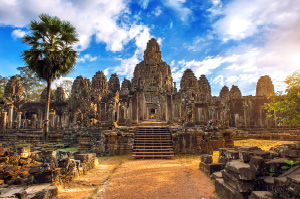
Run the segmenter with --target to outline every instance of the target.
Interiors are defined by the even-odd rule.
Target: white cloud
[[[295,22],[297,19],[299,22],[300,3],[299,1],[291,0],[281,1],[283,0],[234,0],[225,6],[221,13],[224,17],[217,21],[213,26],[216,32],[222,36],[225,41],[229,39],[233,39],[238,40],[254,35],[262,30],[266,30],[271,27],[277,28],[279,26],[283,28],[288,23]]]
[[[83,50],[89,47],[92,37],[95,36],[97,43],[106,43],[106,49],[112,51],[118,51],[122,50],[124,46],[138,34],[132,34],[140,30],[142,30],[135,24],[131,25],[130,21],[126,20],[126,16],[129,12],[128,7],[129,0],[91,0],[87,2],[83,1],[63,0],[47,0],[43,1],[37,0],[26,0],[22,1],[0,1],[0,23],[4,25],[11,25],[17,27],[24,27],[30,23],[30,20],[38,20],[38,15],[42,13],[47,13],[53,16],[57,16],[64,20],[70,21],[76,28],[79,37],[79,41],[76,45],[76,49]],[[144,5],[148,5],[149,1],[144,1]]]
[[[156,16],[156,17],[162,14],[162,9],[159,5],[157,8],[156,6],[156,8],[154,11],[150,12]]]
[[[26,34],[26,32],[20,29],[17,29],[13,30],[13,32],[11,34],[14,39],[23,38]]]
[[[53,81],[51,85],[53,85],[51,87],[52,89],[56,89],[62,82],[67,81],[71,81],[73,83],[75,79],[74,77],[60,77],[58,78]]]
[[[152,37],[150,33],[150,29],[146,26],[140,26],[141,30],[142,31],[138,31],[136,36],[135,39],[136,40],[135,43],[137,47],[133,56],[126,59],[122,59],[122,58],[119,59],[120,63],[121,64],[117,66],[112,68],[112,72],[117,73],[120,75],[122,75],[126,76],[126,78],[130,79],[133,75],[134,69],[137,64],[143,59],[143,55],[145,48],[146,50],[147,43]],[[161,38],[159,38],[157,39],[158,43],[161,42]]]
[[[86,63],[84,62],[88,61],[92,62],[97,60],[97,56],[93,57],[89,54],[86,54],[82,57],[78,58],[78,60],[76,61]]]
[[[192,13],[192,11],[188,8],[184,6],[184,5],[186,1],[187,0],[167,0],[163,3],[165,3],[165,6],[169,7],[175,11],[176,12],[177,12],[181,20],[181,21],[186,22],[187,22],[187,21],[189,17]]]
[[[149,3],[151,0],[139,0],[139,3],[143,9],[146,9],[147,8]]]

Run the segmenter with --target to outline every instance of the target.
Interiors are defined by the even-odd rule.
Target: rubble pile
[[[91,169],[98,165],[98,160],[95,153],[85,154],[80,154],[67,151],[58,151],[50,150],[45,146],[44,148],[40,147],[34,148],[39,150],[31,151],[30,146],[14,146],[5,148],[0,146],[0,198],[8,198],[12,197],[21,198],[53,198],[57,197],[57,187],[54,185],[61,185],[69,182],[76,177],[84,174]],[[21,188],[29,186],[27,189]],[[46,186],[37,186],[43,184]]]
[[[264,151],[257,147],[244,146],[242,147],[237,146],[233,148],[223,148],[219,149],[219,164],[223,164],[224,166],[222,170],[211,175],[211,178],[215,180],[215,190],[227,199],[238,199],[247,198],[251,199],[286,198],[300,198],[300,143],[296,143],[294,144],[286,144],[277,146],[268,151]],[[212,164],[212,158],[208,155],[203,155],[201,158],[200,169],[210,174],[211,174],[210,165]]]

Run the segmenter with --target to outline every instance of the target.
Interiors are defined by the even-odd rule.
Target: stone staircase
[[[138,158],[170,158],[174,156],[174,152],[171,135],[169,128],[162,125],[160,126],[138,126],[135,133],[135,136],[133,148],[133,157]]]

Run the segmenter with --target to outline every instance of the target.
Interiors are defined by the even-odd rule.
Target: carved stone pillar
[[[15,106],[11,105],[9,106],[8,119],[8,128],[11,129],[12,128],[13,120],[13,107]]]
[[[22,121],[21,120],[22,112],[18,112],[17,115],[17,129],[20,129],[21,127],[21,126]]]
[[[51,110],[49,116],[50,124],[50,128],[52,128],[52,130],[55,126],[55,110]]]
[[[37,128],[37,114],[33,114],[32,117],[32,128],[35,129]]]
[[[7,118],[7,112],[2,112],[2,126],[4,130],[6,128]]]
[[[39,108],[38,112],[37,127],[38,129],[42,129],[43,127],[43,113]]]

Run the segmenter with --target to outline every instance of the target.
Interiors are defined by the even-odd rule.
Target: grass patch
[[[56,152],[61,151],[66,151],[73,152],[77,152],[78,151],[78,147],[68,147],[70,148],[57,149]]]

